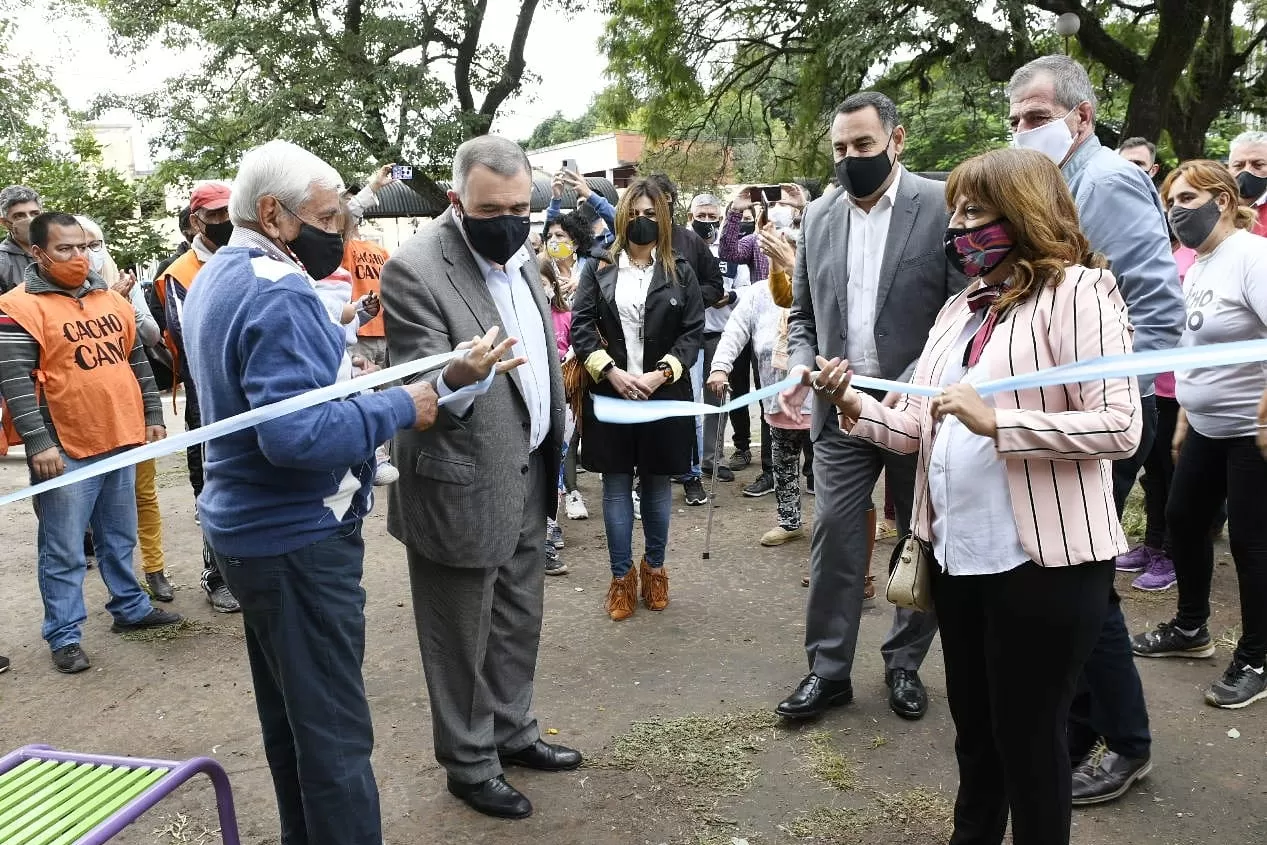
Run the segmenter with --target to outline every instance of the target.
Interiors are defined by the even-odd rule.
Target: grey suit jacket
[[[875,341],[883,378],[909,381],[938,313],[947,300],[966,286],[966,279],[946,260],[943,243],[949,219],[943,184],[902,169],[880,272],[874,321]],[[848,254],[850,215],[843,189],[834,188],[809,205],[803,216],[801,241],[793,282],[794,299],[789,318],[789,366],[803,365],[815,369],[815,356],[843,357],[846,349],[848,294],[850,287]],[[816,440],[832,413],[830,404],[815,400],[811,436]]]
[[[528,489],[530,418],[517,371],[499,377],[463,418],[441,408],[435,425],[427,431],[401,431],[395,439],[394,458],[402,475],[389,494],[388,532],[432,561],[459,568],[500,566],[513,556],[519,539],[527,497],[539,496],[548,515],[556,513],[558,476],[564,426],[562,382],[558,359],[550,354],[551,416],[549,431],[541,446],[549,468],[541,489]],[[494,300],[452,213],[446,212],[404,244],[385,265],[380,279],[390,362],[396,364],[447,351],[502,322]],[[521,269],[539,307],[549,353],[555,350],[554,333],[536,262],[527,260]],[[422,376],[435,383],[439,371]]]

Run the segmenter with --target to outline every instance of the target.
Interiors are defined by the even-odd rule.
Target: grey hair
[[[1233,150],[1240,146],[1261,145],[1267,146],[1267,131],[1248,130],[1241,133],[1232,140],[1229,146],[1229,153]]]
[[[336,170],[316,155],[290,142],[275,140],[249,150],[243,157],[232,187],[229,204],[230,219],[236,225],[258,222],[258,200],[264,196],[273,196],[291,211],[295,211],[310,198],[313,185],[342,193],[343,187],[342,179]]]
[[[691,200],[690,211],[693,212],[698,208],[702,206],[716,206],[720,208],[722,204],[718,197],[710,193],[703,193],[697,195]]]
[[[41,203],[40,195],[34,189],[21,185],[11,185],[0,191],[0,217],[7,218],[10,210],[15,205],[27,203]]]
[[[75,215],[75,218],[89,235],[95,235],[104,241],[104,233],[100,225],[93,219],[85,215]]]
[[[532,168],[526,153],[517,143],[499,135],[485,135],[470,139],[458,147],[453,161],[451,189],[461,197],[464,193],[465,180],[475,165],[482,165],[500,176],[513,177],[523,173],[532,174]]]
[[[849,95],[836,109],[836,114],[849,114],[860,111],[868,107],[876,109],[884,131],[892,133],[900,122],[900,116],[896,105],[892,99],[882,93],[874,91],[864,91]]]
[[[1033,84],[1039,77],[1046,76],[1052,80],[1055,103],[1071,111],[1083,102],[1089,102],[1095,112],[1097,100],[1090,78],[1085,68],[1074,59],[1061,55],[1047,55],[1035,59],[1018,69],[1011,78],[1006,89],[1009,102],[1013,101],[1018,93]]]

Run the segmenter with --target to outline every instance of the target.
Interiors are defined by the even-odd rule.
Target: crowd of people
[[[919,670],[939,632],[960,777],[952,843],[1001,843],[1009,822],[1016,845],[1068,843],[1072,806],[1115,801],[1154,766],[1146,698],[1134,657],[1213,658],[1209,621],[1214,539],[1226,527],[1239,586],[1241,630],[1233,657],[1204,695],[1211,706],[1239,709],[1267,697],[1267,364],[1260,362],[980,395],[982,383],[1106,356],[1267,338],[1267,133],[1248,131],[1232,140],[1228,161],[1181,161],[1159,184],[1155,144],[1135,137],[1110,150],[1096,136],[1096,92],[1081,65],[1056,55],[1022,66],[1006,89],[1013,145],[964,160],[942,183],[903,167],[907,133],[893,100],[869,90],[847,97],[830,119],[835,178],[823,194],[796,183],[743,188],[727,202],[711,192],[684,199],[663,175],[633,181],[614,206],[571,169],[558,172],[544,229],[531,229],[532,166],[517,144],[490,134],[456,150],[448,209],[390,254],[358,229],[391,174],[387,164],[358,192],[312,152],[278,140],[247,152],[232,183],[202,183],[180,216],[186,247],[161,265],[147,296],[133,274],[114,265],[99,223],[43,206],[35,190],[17,185],[0,192],[0,375],[8,443],[24,445],[32,481],[46,481],[166,434],[156,370],[184,389],[188,430],[391,365],[458,350],[442,369],[320,405],[190,448],[187,462],[204,544],[203,588],[214,611],[240,612],[285,844],[381,842],[370,710],[362,677],[365,637],[362,521],[385,487],[389,533],[404,545],[436,748],[451,794],[485,815],[523,819],[533,804],[504,777],[511,765],[558,772],[581,765],[580,752],[544,741],[532,704],[546,575],[564,575],[562,523],[590,517],[577,474],[598,473],[611,580],[602,608],[614,622],[670,606],[669,537],[675,481],[689,506],[709,503],[702,478],[728,483],[753,466],[744,496],[775,495],[775,519],[759,542],[777,548],[809,538],[804,676],[774,709],[787,720],[804,720],[849,703],[863,606],[877,595],[871,562],[885,527],[873,503],[881,473],[907,561],[926,567],[932,598],[925,608],[897,607],[881,651],[892,712],[920,720],[930,704]],[[177,624],[162,552],[153,460],[35,495],[43,633],[58,672],[85,671],[83,578],[92,559],[107,587],[114,632]],[[595,399],[723,402],[795,375],[801,382],[759,404],[759,458],[749,410],[618,425],[595,415]],[[1131,637],[1114,584],[1114,570],[1138,573],[1133,588],[1177,591],[1174,619]],[[1130,549],[1120,518],[1142,469],[1145,542]],[[854,376],[910,383],[936,395],[853,387]],[[478,532],[451,530],[478,511]],[[579,197],[575,211],[560,207],[567,188]]]

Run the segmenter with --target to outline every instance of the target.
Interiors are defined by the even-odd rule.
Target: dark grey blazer
[[[883,378],[909,381],[937,315],[946,301],[966,286],[967,280],[945,259],[944,240],[949,218],[943,183],[923,178],[902,168],[879,278],[874,325],[877,350]],[[835,187],[809,205],[803,216],[801,241],[793,282],[794,301],[789,318],[789,365],[804,365],[814,370],[816,354],[831,358],[845,355],[847,329],[849,214],[843,190]],[[828,403],[815,401],[811,435],[816,440],[831,414]]]
[[[435,426],[424,432],[400,431],[395,439],[394,458],[402,476],[389,493],[388,532],[432,561],[452,566],[489,567],[505,564],[514,554],[521,532],[526,496],[541,496],[546,514],[555,515],[557,503],[557,478],[564,430],[563,389],[552,324],[535,261],[528,260],[520,271],[530,286],[539,309],[550,355],[551,411],[550,429],[542,444],[548,471],[540,489],[528,490],[529,418],[518,371],[497,378],[488,392],[475,400],[470,413],[462,419],[441,408]],[[494,300],[451,211],[447,211],[404,244],[384,266],[380,280],[390,361],[395,364],[447,351],[502,322]],[[423,376],[434,383],[439,371]]]

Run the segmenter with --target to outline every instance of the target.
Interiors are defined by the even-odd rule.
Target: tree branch
[[[522,0],[519,15],[513,35],[507,61],[498,80],[487,92],[480,110],[480,114],[492,118],[505,100],[518,88],[526,66],[524,55],[525,45],[539,0]]]

